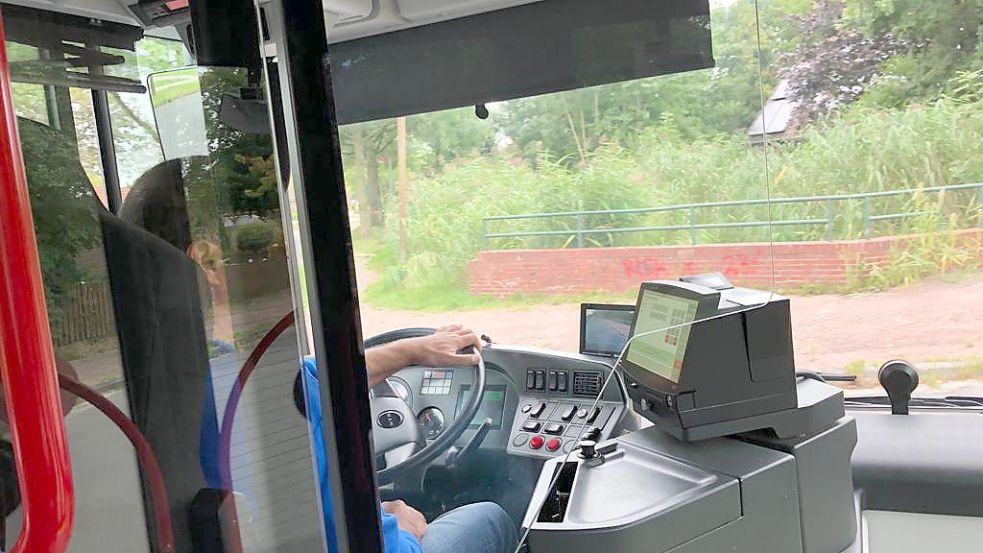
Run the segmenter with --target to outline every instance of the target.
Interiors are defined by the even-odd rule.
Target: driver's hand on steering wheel
[[[480,355],[476,352],[482,348],[481,341],[475,332],[460,325],[453,325],[440,328],[431,335],[404,339],[367,349],[365,353],[370,388],[375,386],[402,368],[412,364],[424,366],[437,367],[475,365],[480,361]],[[477,351],[470,353],[459,353],[459,351],[473,346]]]
[[[413,363],[418,365],[439,367],[461,365],[474,365],[479,362],[482,345],[481,341],[474,331],[465,328],[461,325],[452,325],[439,328],[433,335],[409,339],[412,344],[412,355]],[[474,347],[474,352],[468,353],[459,353],[462,349]]]
[[[419,540],[422,540],[428,526],[425,517],[418,511],[411,507],[401,500],[387,502],[383,502],[382,507],[384,511],[396,517],[399,528],[410,533]]]

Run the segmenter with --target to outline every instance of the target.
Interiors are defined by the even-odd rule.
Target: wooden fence
[[[114,335],[115,329],[112,298],[108,282],[76,283],[70,294],[70,299],[66,302],[68,306],[58,321],[53,321],[51,328],[54,344],[60,346],[88,340],[97,340]]]

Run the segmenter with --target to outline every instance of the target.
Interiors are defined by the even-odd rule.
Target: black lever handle
[[[917,387],[919,383],[919,376],[917,371],[911,363],[903,360],[893,360],[883,364],[878,373],[878,380],[887,393],[890,401],[893,415],[908,415],[911,394]]]
[[[456,464],[472,454],[478,449],[492,428],[493,424],[493,420],[486,417],[480,425],[465,447],[460,450],[454,457],[452,464]]]

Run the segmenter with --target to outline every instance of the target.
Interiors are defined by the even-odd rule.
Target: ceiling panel
[[[507,7],[532,1],[533,0],[395,0],[400,14],[408,20],[415,22],[441,20],[450,17],[457,17],[501,9]]]

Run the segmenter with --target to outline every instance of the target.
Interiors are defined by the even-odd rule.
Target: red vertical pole
[[[23,519],[20,535],[12,550],[16,553],[63,553],[67,548],[73,525],[74,494],[66,434],[62,415],[55,360],[47,315],[38,254],[12,98],[2,22],[0,18],[0,374],[7,410],[21,495]]]

